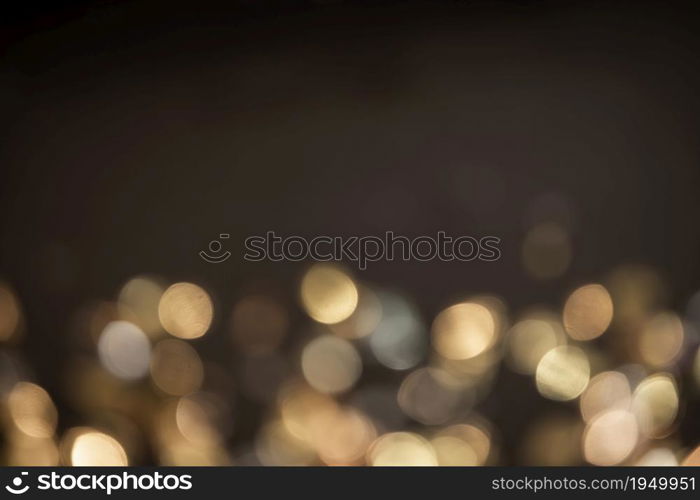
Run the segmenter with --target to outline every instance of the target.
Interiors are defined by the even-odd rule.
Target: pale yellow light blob
[[[369,288],[365,286],[358,286],[359,297],[357,306],[354,312],[347,319],[335,324],[329,326],[332,332],[341,337],[350,339],[354,339],[366,337],[373,333],[382,319],[383,311],[382,305],[378,296]]]
[[[264,425],[256,437],[255,444],[255,450],[258,458],[263,465],[274,466],[300,466],[313,465],[316,460],[316,453],[309,443],[290,432],[286,425],[279,420],[275,420]]]
[[[321,323],[328,324],[338,323],[350,317],[358,305],[358,289],[351,277],[337,266],[329,264],[316,264],[307,271],[302,280],[300,291],[301,301],[303,306],[311,318]]]
[[[611,323],[613,315],[613,303],[608,291],[600,284],[588,284],[575,290],[566,301],[563,312],[563,322],[568,334],[575,340],[591,340],[603,334]]]
[[[155,337],[158,333],[162,333],[159,315],[159,304],[165,289],[163,285],[155,278],[146,276],[138,276],[126,282],[118,294],[118,308],[121,319],[126,319],[134,321],[148,336]]]
[[[436,454],[439,466],[475,466],[479,465],[477,453],[468,443],[455,437],[447,436],[439,436],[432,439],[430,442]]]
[[[189,394],[200,388],[203,378],[203,366],[200,358],[195,349],[185,342],[174,339],[166,339],[157,343],[153,351],[150,368],[151,376],[156,386],[167,394],[181,396]]]
[[[470,451],[474,453],[475,465],[485,465],[490,457],[492,449],[492,445],[490,436],[483,424],[472,423],[466,424],[457,424],[444,428],[436,434],[436,438],[448,437],[459,440],[468,445]],[[436,446],[436,450],[441,465],[446,465],[441,462],[447,457],[441,458],[439,449]],[[463,459],[469,454],[469,451],[463,450],[464,454]],[[470,465],[465,463],[462,465]]]
[[[59,451],[54,438],[50,437],[37,438],[21,433],[13,433],[10,437],[6,452],[6,465],[15,466],[42,466],[46,467],[59,465]]]
[[[14,292],[7,285],[0,283],[0,341],[5,341],[10,339],[17,332],[21,318],[21,312],[19,302]]]
[[[529,318],[518,322],[509,330],[507,337],[507,360],[512,369],[517,372],[528,375],[534,374],[541,358],[550,350],[567,342],[560,325],[542,318]]]
[[[205,290],[195,284],[182,282],[172,285],[164,292],[159,302],[158,311],[160,321],[164,329],[176,337],[187,339],[193,339],[203,336],[210,327],[213,316],[213,305],[211,299]]]
[[[218,444],[220,440],[220,435],[211,423],[211,419],[205,407],[193,397],[186,397],[180,399],[177,403],[175,414],[175,419],[177,428],[182,436],[195,446],[210,446]]]
[[[57,422],[57,411],[48,393],[38,385],[27,382],[19,382],[13,388],[8,397],[7,404],[10,416],[15,426],[26,435],[37,438],[48,438],[53,436]]]
[[[451,306],[440,312],[434,320],[432,328],[433,344],[438,353],[448,359],[461,360],[473,358],[490,348],[496,340],[496,326],[494,318],[490,310],[483,305],[469,302],[465,302]]]
[[[591,464],[603,466],[610,466],[619,464],[629,457],[637,445],[639,433],[636,418],[631,412],[624,410],[611,410],[598,415],[588,424],[583,437],[583,449],[585,459]]]
[[[548,222],[536,225],[528,231],[523,244],[522,255],[523,264],[526,271],[533,277],[540,280],[552,279],[560,276],[568,269],[572,256],[572,247],[569,235],[563,227],[556,223]]]
[[[645,453],[643,456],[638,459],[635,465],[637,466],[670,467],[679,465],[678,461],[673,451],[667,448],[653,448]]]
[[[665,312],[656,315],[646,322],[640,333],[639,344],[639,349],[642,359],[649,365],[655,368],[660,368],[665,367],[673,363],[677,358],[680,353],[684,339],[684,331],[682,321],[676,314],[669,312]]]
[[[112,321],[106,325],[98,341],[98,353],[100,360],[105,368],[116,377],[127,380],[139,379],[148,373],[151,351],[150,341],[143,331],[136,325],[127,321]]]
[[[382,435],[374,442],[368,453],[368,463],[373,466],[434,466],[438,465],[436,454],[430,443],[422,437],[416,434],[407,432],[395,432]]]
[[[113,437],[101,432],[87,428],[75,428],[68,432],[72,439],[72,444],[70,450],[70,465],[75,466],[127,466],[128,462],[126,452],[120,443]]]
[[[319,427],[316,437],[316,448],[321,459],[328,465],[360,465],[367,450],[376,437],[376,432],[374,426],[369,418],[359,411],[353,408],[346,408],[333,412],[329,412]]]
[[[639,424],[640,431],[646,436],[652,438],[658,438],[667,435],[678,414],[679,400],[676,384],[672,376],[666,373],[652,375],[644,379],[636,388],[633,395],[632,408]]]
[[[348,390],[358,379],[362,370],[362,361],[356,350],[351,343],[343,339],[328,335],[316,338],[304,348],[302,355],[302,369],[305,377],[310,385],[321,392],[334,394]]]
[[[614,371],[607,371],[599,374],[592,378],[588,386],[580,399],[580,410],[584,421],[589,422],[596,416],[603,412],[615,409],[629,410],[632,400],[632,393],[628,379],[624,374]]]
[[[581,349],[571,346],[559,346],[546,353],[541,359],[536,371],[536,381],[539,392],[545,397],[555,400],[565,401],[574,399],[584,391],[589,381],[590,371],[590,365],[585,353]]]
[[[314,448],[317,442],[317,433],[330,416],[338,412],[338,405],[333,399],[306,386],[296,383],[292,383],[280,391],[279,400],[280,412],[283,423],[290,433],[297,438],[302,440]]]

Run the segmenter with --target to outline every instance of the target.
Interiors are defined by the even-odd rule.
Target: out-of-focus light
[[[201,385],[203,378],[203,368],[201,360],[196,351],[188,344],[183,341],[172,339],[159,341],[154,348],[150,368],[152,379],[156,386],[164,392],[171,395],[182,396],[195,392]]]
[[[614,409],[629,410],[632,400],[632,393],[628,379],[624,374],[616,371],[606,371],[599,374],[592,378],[588,386],[580,399],[580,409],[584,421],[589,422],[600,413]]]
[[[13,466],[55,466],[59,465],[59,451],[54,439],[46,437],[42,438],[32,437],[22,433],[12,433],[9,437],[6,450],[6,465]]]
[[[362,370],[362,361],[356,350],[350,342],[330,335],[324,335],[312,340],[304,349],[302,355],[302,368],[304,376],[310,385],[321,392],[333,394],[348,390],[358,379]]]
[[[567,401],[575,398],[583,392],[589,382],[590,370],[590,365],[585,353],[581,349],[571,346],[559,346],[546,353],[541,359],[536,371],[536,381],[538,390],[543,396],[554,400]]]
[[[428,425],[437,425],[442,424],[449,420],[460,407],[460,403],[465,403],[468,408],[473,402],[474,396],[467,392],[459,391],[455,383],[451,379],[450,375],[438,368],[420,368],[409,374],[402,383],[397,398],[399,405],[406,414],[419,422]]]
[[[528,231],[523,244],[522,257],[525,270],[534,278],[542,280],[555,278],[562,275],[568,269],[572,255],[572,247],[569,235],[565,229],[555,222],[546,222],[537,225]]]
[[[381,435],[373,444],[368,453],[368,463],[373,466],[434,466],[438,465],[436,454],[430,443],[422,437],[416,434],[407,432],[397,432]]]
[[[317,441],[317,433],[329,416],[334,414],[337,410],[337,403],[327,395],[318,392],[302,384],[296,383],[290,383],[280,391],[279,398],[280,413],[282,418],[282,422],[291,434],[314,447]]]
[[[318,430],[316,437],[316,448],[321,459],[328,465],[360,465],[363,461],[364,455],[376,436],[376,431],[371,421],[361,412],[353,408],[340,408],[336,411],[327,413]]]
[[[159,319],[164,329],[175,337],[186,339],[193,339],[203,336],[210,327],[213,316],[213,307],[211,299],[205,290],[195,284],[182,282],[170,286],[161,297],[158,308]]]
[[[667,435],[678,413],[679,399],[676,384],[672,376],[666,373],[660,373],[649,376],[638,385],[633,394],[632,408],[638,422],[641,433],[650,438],[658,438]]]
[[[636,418],[631,412],[624,410],[611,410],[598,415],[589,423],[584,433],[583,442],[584,458],[591,464],[603,466],[617,465],[629,457],[637,445],[639,432]]]
[[[576,289],[569,297],[565,304],[563,314],[563,322],[568,334],[575,340],[590,340],[599,336],[606,331],[613,317],[613,304],[610,295],[602,285],[596,284],[589,284]]]
[[[18,382],[8,394],[7,405],[11,419],[17,429],[28,436],[36,438],[48,438],[53,437],[57,422],[57,411],[48,393],[38,385],[27,382]]]
[[[669,312],[657,314],[648,321],[640,332],[639,345],[639,349],[642,359],[650,366],[656,368],[661,368],[672,364],[676,359],[680,353],[684,339],[684,332],[683,325],[679,317],[676,314]]]
[[[480,304],[468,302],[463,302],[449,307],[438,314],[433,323],[432,332],[434,347],[438,353],[448,359],[458,360],[469,359],[480,354],[492,346],[496,338],[496,324],[493,316],[488,308]]]
[[[273,299],[260,295],[251,295],[240,300],[233,309],[231,320],[231,325],[233,340],[237,347],[249,354],[259,354],[271,352],[279,346],[287,332],[289,321],[287,312],[283,306]]]
[[[332,332],[341,337],[352,339],[362,338],[368,336],[374,331],[381,320],[382,316],[382,306],[378,297],[371,289],[366,286],[358,287],[359,293],[359,297],[357,306],[354,312],[345,320],[329,326]]]
[[[485,465],[490,458],[492,447],[491,438],[486,430],[475,423],[458,424],[447,427],[438,432],[431,442],[436,452],[440,465]],[[450,441],[435,441],[445,438]],[[461,442],[464,446],[460,445],[453,440]]]
[[[534,374],[541,359],[550,350],[566,343],[566,338],[561,325],[555,320],[553,315],[541,314],[533,315],[516,323],[509,331],[507,337],[507,360],[511,368],[516,372],[528,375]]]
[[[18,330],[21,318],[21,312],[19,302],[15,294],[7,284],[0,283],[0,341],[8,341]]]
[[[424,358],[427,345],[425,328],[415,308],[402,297],[390,292],[379,292],[378,296],[380,300],[382,309],[382,318],[374,331],[369,338],[369,342],[372,353],[379,362],[389,368],[396,370],[405,370],[414,367]]]
[[[98,344],[98,354],[103,365],[111,373],[121,379],[130,380],[138,379],[146,375],[149,369],[151,349],[149,339],[139,327],[127,321],[114,321],[107,324],[100,337]]]
[[[295,466],[314,465],[317,461],[317,457],[315,452],[311,446],[305,441],[289,432],[288,428],[279,420],[275,420],[264,425],[260,432],[256,437],[255,444],[256,455],[263,465],[276,466]]]
[[[73,428],[67,432],[67,440],[70,451],[70,465],[75,466],[127,466],[128,462],[126,452],[120,443],[113,437],[109,435],[90,428]]]
[[[158,310],[160,301],[165,289],[158,279],[146,276],[138,276],[125,283],[119,293],[118,300],[118,306],[121,318],[124,319],[132,320],[147,334],[153,337],[162,332],[161,327]]]
[[[679,465],[677,458],[671,450],[667,448],[653,448],[645,453],[645,454],[638,459],[635,465],[638,466],[666,467],[677,466]]]
[[[321,323],[328,324],[338,323],[348,318],[354,312],[358,302],[358,290],[353,280],[342,270],[335,265],[327,264],[316,264],[307,271],[302,280],[300,292],[302,304],[310,317]]]

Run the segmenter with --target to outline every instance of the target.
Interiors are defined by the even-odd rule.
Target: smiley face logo
[[[24,485],[22,488],[23,480],[23,476],[27,476],[29,472],[21,472],[21,475],[16,477],[12,479],[12,485],[6,485],[5,487],[7,491],[13,494],[23,494],[29,489],[29,485]]]

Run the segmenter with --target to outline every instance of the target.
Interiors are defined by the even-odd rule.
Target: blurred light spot
[[[584,455],[587,461],[595,465],[606,466],[616,465],[628,458],[636,446],[638,439],[638,426],[634,415],[627,410],[612,410],[598,415],[589,423],[584,433],[583,442]]]
[[[14,433],[10,435],[5,457],[7,461],[5,465],[14,466],[42,466],[47,467],[59,465],[59,451],[54,439],[47,437],[42,438],[32,437],[22,433]]]
[[[597,415],[603,412],[615,409],[629,410],[632,400],[632,393],[628,379],[624,374],[614,371],[607,371],[599,374],[592,378],[588,386],[580,399],[580,409],[584,421],[589,422]]]
[[[199,355],[190,345],[182,341],[173,339],[159,341],[154,348],[150,369],[152,378],[156,386],[166,393],[178,396],[183,396],[198,390],[203,380],[203,367]]]
[[[639,424],[640,431],[646,436],[652,438],[658,438],[667,435],[678,413],[679,399],[676,385],[671,375],[664,373],[649,376],[638,385],[633,394],[632,408]]]
[[[329,264],[316,264],[309,269],[304,276],[301,283],[301,298],[302,304],[310,317],[321,323],[332,324],[345,320],[353,313],[358,303],[358,290],[352,279],[343,271],[336,266]]]
[[[118,297],[118,306],[121,318],[133,321],[149,336],[154,336],[162,331],[159,316],[159,304],[164,291],[164,286],[155,278],[144,276],[140,276],[130,279],[122,288]]]
[[[672,451],[667,448],[653,448],[645,453],[643,456],[638,459],[635,465],[640,466],[665,467],[678,466],[678,461]]]
[[[151,349],[148,337],[135,325],[126,321],[114,321],[106,325],[98,342],[98,353],[102,363],[108,371],[119,378],[130,380],[138,379],[146,375],[149,369]]]
[[[304,348],[302,355],[302,369],[305,377],[311,386],[322,392],[334,394],[348,390],[358,379],[362,370],[362,362],[359,355],[353,346],[348,341],[328,335],[324,335],[313,340]]]
[[[542,316],[535,316],[525,319],[513,325],[508,334],[507,343],[508,363],[514,371],[528,375],[534,374],[541,359],[549,350],[566,343],[566,339],[562,327],[550,317]]]
[[[210,414],[211,410],[204,405],[196,398],[189,396],[179,400],[177,404],[175,416],[177,427],[182,436],[194,445],[199,446],[209,446],[218,444],[220,440],[220,436],[215,427],[212,423],[212,419]]]
[[[27,382],[19,382],[14,386],[9,395],[7,401],[8,410],[12,421],[19,430],[28,436],[36,438],[48,438],[53,437],[57,422],[57,411],[48,393],[38,385]]]
[[[17,332],[21,318],[21,314],[19,302],[15,294],[7,285],[0,283],[0,341],[7,341]]]
[[[541,280],[559,277],[566,271],[570,263],[572,255],[571,242],[567,231],[556,223],[549,222],[535,225],[526,235],[523,245],[522,257],[525,270],[533,277]]]
[[[262,464],[270,466],[293,466],[314,465],[316,458],[316,452],[303,440],[289,432],[286,426],[280,420],[276,420],[263,426],[263,427],[256,437],[255,444],[256,454]]]
[[[414,367],[424,358],[427,345],[426,330],[415,308],[400,296],[389,292],[380,292],[378,296],[382,305],[382,318],[369,339],[370,347],[376,359],[386,367],[396,370],[404,370]]]
[[[320,458],[328,465],[357,465],[361,464],[368,448],[376,437],[376,432],[372,423],[365,415],[353,408],[347,408],[327,413],[327,418],[320,424],[316,438],[316,445]]]
[[[70,465],[75,466],[127,466],[128,464],[126,453],[120,443],[115,439],[108,435],[89,428],[74,428],[67,433],[70,438]]]
[[[496,324],[493,316],[487,307],[476,303],[465,302],[451,306],[439,313],[433,324],[432,330],[433,340],[436,351],[446,358],[456,360],[468,359],[478,355],[491,347],[495,341],[496,335]]]
[[[187,339],[193,339],[203,336],[209,328],[213,317],[213,307],[210,297],[204,289],[192,283],[178,283],[169,287],[163,294],[159,302],[158,311],[160,321],[164,329],[176,337]]]
[[[271,352],[277,348],[283,340],[288,328],[289,322],[287,312],[284,307],[274,300],[264,296],[254,295],[243,298],[235,305],[231,319],[232,334],[234,343],[245,352],[251,354],[258,354]]]
[[[636,321],[644,317],[651,311],[659,307],[663,301],[665,293],[662,281],[656,272],[649,267],[638,265],[626,265],[617,269],[610,275],[607,288],[612,296],[612,300],[615,306],[615,321],[619,321],[624,324]]]
[[[563,322],[567,332],[574,340],[590,340],[599,336],[608,328],[613,316],[613,304],[610,296],[605,288],[598,284],[589,284],[576,289],[569,297],[565,304],[563,314]]]
[[[465,406],[469,408],[473,402],[474,396],[468,392],[458,391],[448,374],[441,369],[431,368],[420,368],[409,374],[402,383],[398,393],[398,404],[406,414],[417,421],[427,425],[438,425],[444,423],[453,416],[458,409]]]
[[[381,320],[382,316],[382,308],[380,300],[372,290],[365,286],[359,287],[359,297],[357,307],[350,317],[336,324],[330,325],[330,329],[336,334],[342,337],[350,339],[354,339],[366,337],[374,331]]]
[[[639,349],[643,360],[649,365],[655,368],[659,368],[667,366],[673,363],[679,355],[684,339],[684,332],[682,323],[679,317],[673,313],[668,312],[658,314],[651,318],[645,325],[640,332],[639,344]]]
[[[486,430],[475,424],[470,423],[468,424],[458,424],[447,427],[441,430],[436,436],[436,439],[445,438],[455,439],[463,443],[469,448],[462,448],[452,441],[439,443],[436,447],[434,440],[432,442],[437,454],[440,465],[485,465],[490,457],[492,445],[490,437]],[[449,464],[444,462],[457,462],[461,461],[464,463],[455,463]],[[466,463],[473,461],[475,463]]]
[[[296,383],[291,383],[280,392],[279,400],[281,417],[285,426],[292,435],[302,440],[311,446],[315,446],[317,441],[317,434],[318,430],[330,415],[334,414],[337,410],[337,403],[327,395],[319,393],[304,385]]]
[[[581,349],[571,346],[559,346],[546,353],[542,358],[536,370],[536,381],[539,392],[546,398],[563,401],[574,399],[583,392],[589,382],[590,368],[586,354]]]
[[[441,436],[433,438],[430,442],[438,459],[438,465],[443,466],[475,466],[479,465],[477,455],[473,448],[466,442],[457,438],[448,436]]]
[[[378,438],[373,444],[368,453],[368,463],[373,466],[434,466],[438,465],[437,458],[433,449],[430,443],[422,437],[416,434],[407,432],[397,432],[385,434]]]

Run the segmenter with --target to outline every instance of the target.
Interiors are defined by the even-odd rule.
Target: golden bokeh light
[[[269,466],[296,466],[317,465],[317,455],[314,449],[305,441],[289,432],[288,428],[279,420],[275,420],[264,425],[260,432],[257,434],[255,442],[255,450],[257,457],[262,464]]]
[[[347,319],[355,310],[358,304],[358,289],[351,277],[337,266],[330,264],[315,264],[306,273],[301,281],[300,294],[302,305],[312,319],[325,324],[335,324]]]
[[[319,457],[326,465],[361,465],[367,450],[376,437],[376,431],[370,419],[361,412],[353,408],[338,408],[337,411],[326,413],[319,426],[316,436],[316,446]]]
[[[536,225],[528,231],[523,242],[522,253],[523,266],[529,275],[536,279],[543,280],[555,278],[561,276],[568,268],[572,258],[572,246],[568,232],[559,224],[552,222],[544,222]]]
[[[559,346],[547,352],[539,362],[536,372],[536,381],[538,390],[543,396],[554,400],[565,401],[573,399],[580,395],[585,389],[589,381],[590,367],[586,354],[579,348],[572,346]]]
[[[438,461],[438,465],[443,466],[475,466],[479,465],[477,455],[474,449],[466,442],[457,438],[449,436],[439,436],[431,439],[430,443],[434,450]]]
[[[172,339],[165,339],[157,343],[153,350],[150,368],[151,376],[156,386],[164,392],[171,395],[182,396],[195,392],[201,386],[203,378],[203,364],[195,349],[183,341]]]
[[[638,459],[635,464],[636,466],[659,467],[672,467],[680,465],[673,451],[667,448],[652,448]]]
[[[640,333],[639,342],[639,350],[643,361],[653,368],[663,368],[673,363],[679,357],[684,340],[684,328],[681,320],[676,314],[669,312],[663,312],[655,315],[646,322]]]
[[[314,448],[317,442],[317,433],[327,419],[338,411],[338,405],[332,398],[313,389],[303,384],[294,382],[289,384],[280,391],[279,404],[282,422],[290,434],[303,441]]]
[[[620,464],[632,454],[638,442],[639,434],[637,420],[633,414],[626,410],[611,410],[597,415],[588,425],[584,433],[583,442],[583,448],[585,459],[591,464],[603,466],[608,466]]]
[[[329,326],[332,332],[341,337],[351,339],[356,339],[366,337],[374,332],[382,318],[382,305],[378,296],[368,286],[359,286],[358,289],[359,296],[357,306],[354,312],[347,319]]]
[[[440,465],[453,465],[457,466],[478,465],[486,465],[492,452],[491,438],[486,430],[475,423],[457,424],[446,427],[439,431],[431,441],[434,448]]]
[[[398,392],[397,401],[402,410],[413,419],[427,425],[441,425],[451,418],[460,407],[466,403],[468,408],[473,401],[474,396],[460,389],[448,373],[438,368],[423,367],[414,371],[407,376],[402,383]]]
[[[260,354],[272,352],[280,345],[286,335],[289,324],[289,319],[286,309],[274,299],[261,295],[251,295],[240,300],[234,307],[231,318],[231,328],[234,344],[243,351],[249,354]]]
[[[106,325],[98,341],[98,355],[104,367],[116,377],[127,380],[133,380],[141,378],[147,374],[150,362],[151,348],[149,339],[139,327],[132,323],[125,321],[113,321]]]
[[[163,294],[159,302],[158,311],[160,322],[165,330],[174,336],[184,339],[193,339],[203,336],[210,327],[213,316],[213,305],[211,299],[206,291],[195,284],[183,282],[170,286]]]
[[[21,319],[21,311],[19,302],[13,290],[6,284],[0,283],[0,341],[6,341],[13,337],[17,332]]]
[[[27,436],[38,438],[49,438],[53,436],[57,425],[57,411],[48,393],[38,385],[27,382],[19,382],[12,389],[7,398],[7,405],[10,417],[16,428]]]
[[[159,316],[159,304],[165,289],[158,278],[147,276],[137,276],[125,283],[119,293],[117,302],[121,319],[134,321],[147,335],[154,337],[162,332]]]
[[[676,418],[679,408],[679,398],[676,384],[672,376],[666,373],[658,373],[645,378],[636,388],[633,393],[632,406],[633,412],[637,419],[641,433],[650,438],[658,438],[667,435]]]
[[[414,433],[406,432],[395,432],[382,435],[373,443],[368,453],[368,464],[374,466],[434,466],[438,465],[437,457],[433,448],[429,441]]]
[[[613,315],[613,303],[608,291],[600,284],[589,284],[576,289],[568,298],[563,309],[563,323],[567,332],[573,339],[583,341],[593,339],[603,334],[611,323]]]
[[[584,421],[589,422],[596,416],[603,412],[616,409],[625,410],[629,410],[632,402],[632,391],[627,377],[622,373],[615,371],[607,371],[598,374],[590,380],[589,385],[581,396],[580,401],[580,410]]]
[[[306,345],[302,353],[301,363],[304,376],[309,384],[320,392],[335,394],[348,390],[358,379],[362,371],[362,361],[356,350],[351,343],[343,339],[329,335],[325,335],[316,338]]]
[[[109,435],[90,428],[73,428],[68,431],[65,438],[66,446],[68,445],[70,461],[69,465],[76,466],[128,466],[127,454],[121,444],[113,437]]]
[[[438,353],[448,359],[457,360],[469,359],[482,353],[491,347],[496,339],[496,322],[490,310],[483,305],[471,302],[464,302],[449,307],[439,313],[435,319],[432,327],[433,345]]]
[[[518,373],[529,375],[534,374],[541,359],[550,350],[558,346],[566,344],[566,338],[561,325],[551,316],[543,313],[529,317],[518,322],[512,326],[507,335],[507,360],[511,368]]]

